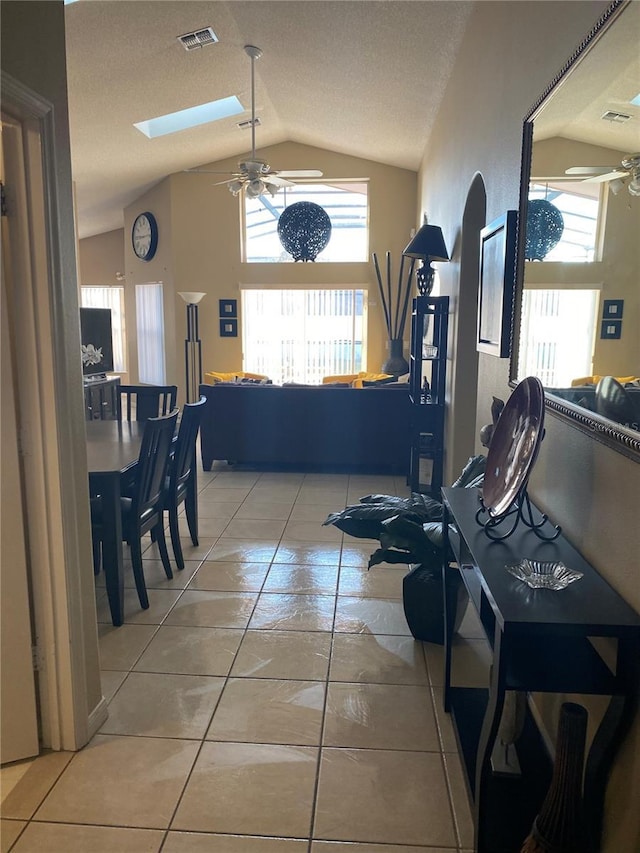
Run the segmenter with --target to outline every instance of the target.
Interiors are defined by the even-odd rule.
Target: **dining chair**
[[[148,419],[145,425],[131,496],[121,498],[122,538],[129,545],[134,578],[141,607],[146,610],[149,606],[142,562],[142,536],[151,530],[153,540],[157,543],[165,572],[168,578],[173,578],[164,531],[163,492],[178,415],[178,409],[174,409],[171,413],[160,417]],[[97,497],[91,500],[91,516],[93,543],[94,572],[99,571],[101,543],[105,533],[102,515],[101,499]]]
[[[182,411],[177,438],[169,464],[169,469],[163,494],[163,506],[168,512],[170,535],[177,568],[182,571],[185,564],[180,540],[178,511],[180,504],[185,503],[185,512],[192,543],[198,546],[197,527],[197,502],[194,494],[192,500],[188,499],[191,479],[195,474],[195,465],[196,441],[206,401],[202,396],[198,402],[185,404]]]
[[[119,419],[142,421],[166,415],[175,410],[177,398],[177,385],[120,385],[120,392]]]

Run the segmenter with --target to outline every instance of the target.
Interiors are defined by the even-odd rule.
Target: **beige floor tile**
[[[343,534],[339,529],[334,526],[324,526],[320,523],[316,521],[310,521],[290,520],[286,525],[283,536],[288,542],[316,542],[341,543]]]
[[[254,593],[187,590],[183,594],[167,618],[165,624],[172,625],[230,628],[242,628],[246,627],[258,596]]]
[[[411,635],[405,618],[402,603],[396,600],[359,598],[355,597],[337,596],[335,623],[334,631],[345,633],[359,633],[405,635]]]
[[[158,625],[162,622],[181,594],[182,589],[148,589],[149,608],[145,610],[142,609],[135,589],[125,588],[124,595],[124,610],[125,624],[135,624]],[[101,600],[97,609],[97,619],[99,623],[111,624],[111,615],[108,600],[105,595]]]
[[[270,500],[274,503],[279,503],[291,505],[298,499],[299,487],[293,483],[292,485],[274,486],[268,483],[258,483],[253,489],[251,493],[251,500],[260,501]]]
[[[168,590],[174,589],[179,590],[185,588],[191,577],[198,567],[200,561],[196,560],[185,562],[184,570],[178,570],[172,557],[171,546],[167,537],[168,546],[173,573],[173,579],[167,578],[161,560],[149,559],[143,559],[143,566],[145,577],[145,584],[149,590],[153,589]],[[130,567],[125,573],[124,580],[125,588],[135,589],[135,581]]]
[[[117,827],[95,826],[31,822],[11,853],[68,853],[132,853],[158,853],[165,833],[160,830],[121,828]]]
[[[308,842],[304,840],[235,835],[224,835],[203,833],[169,832],[162,853],[307,853]]]
[[[18,761],[10,764],[6,764],[0,767],[0,803],[4,801],[10,793],[29,770],[37,756]]]
[[[154,828],[167,828],[170,820],[195,759],[199,746],[197,742],[172,739],[96,735],[87,747],[76,754],[36,814],[36,820],[70,823],[82,823],[115,826]],[[149,785],[149,779],[154,779],[154,785]]]
[[[322,752],[315,822],[313,837],[317,839],[455,847],[455,835],[440,754],[390,751],[323,748]]]
[[[346,488],[324,488],[322,485],[314,486],[301,487],[297,500],[298,504],[332,505],[335,511],[344,508],[347,496],[347,492]]]
[[[311,853],[424,853],[455,853],[455,849],[449,848],[439,848],[420,846],[391,845],[367,844],[344,842],[320,841],[314,841],[311,846]]]
[[[73,757],[73,752],[44,752],[30,762],[27,771],[23,773],[7,795],[2,798],[1,814],[3,818],[29,820]]]
[[[25,821],[1,819],[0,824],[0,853],[8,853],[8,852],[26,825]]]
[[[277,541],[262,541],[258,540],[252,541],[247,540],[225,539],[217,542],[208,555],[207,560],[231,562],[251,562],[270,563],[273,559],[278,546]]]
[[[490,647],[485,640],[469,639],[454,636],[454,642],[452,648],[452,664],[451,683],[456,686],[479,687],[487,687],[489,683],[489,669],[492,659]],[[444,647],[428,643],[424,646],[431,685],[440,687],[444,686]]]
[[[260,519],[238,519],[234,518],[228,524],[221,538],[222,543],[228,539],[243,540],[256,540],[260,541],[269,540],[279,540],[285,528],[286,520]]]
[[[338,581],[338,566],[302,566],[290,564],[273,564],[270,569],[263,588],[263,592],[307,594],[326,594],[335,595]]]
[[[445,753],[444,758],[453,807],[456,829],[460,846],[472,849],[474,841],[474,830],[473,821],[460,759],[457,753]]]
[[[235,514],[235,520],[275,520],[288,521],[291,511],[294,502],[274,502],[266,500],[261,500],[253,499],[249,497],[244,502]]]
[[[99,651],[101,669],[127,671],[131,669],[152,638],[158,626],[126,624],[118,627],[105,624],[98,624]]]
[[[206,736],[208,740],[317,746],[320,742],[325,690],[325,685],[317,682],[242,678],[228,680]]]
[[[380,548],[380,542],[375,540],[354,539],[345,534],[345,540],[343,546],[341,557],[341,567],[348,566],[362,567],[367,568],[371,556],[376,550]],[[383,568],[396,568],[398,567],[384,562],[375,566],[374,569]]]
[[[308,836],[310,826],[318,750],[311,747],[253,744],[223,743],[204,743],[172,824],[172,829],[185,829],[233,834],[237,833],[298,838]]]
[[[250,488],[246,487],[227,487],[218,485],[218,477],[214,482],[209,485],[205,490],[198,495],[198,505],[217,503],[226,503],[233,502],[242,503],[250,492]]]
[[[367,634],[336,634],[334,638],[329,679],[333,681],[361,682],[398,684],[427,684],[428,680],[422,644],[410,637]]]
[[[261,590],[269,568],[268,563],[241,563],[217,561],[204,561],[189,585],[189,590],[234,591],[257,592]]]
[[[227,676],[244,633],[242,630],[204,627],[174,626],[161,626],[146,650],[135,667],[136,671],[198,675]]]
[[[369,570],[365,567],[357,567],[343,566],[340,570],[340,574],[338,590],[339,595],[353,596],[371,598],[402,599],[402,583],[406,570],[396,568],[384,568],[380,566],[376,566]]]
[[[483,628],[476,610],[473,605],[467,605],[465,611],[463,618],[457,633],[457,635],[469,639],[486,639],[486,634]]]
[[[338,683],[332,682],[328,684],[327,702],[323,742],[325,746],[418,751],[438,751],[439,741],[429,686]]]
[[[290,516],[290,521],[300,521],[315,522],[322,525],[330,513],[337,511],[335,504],[300,503],[296,502]]]
[[[100,729],[101,734],[133,735],[166,738],[203,739],[226,680],[221,677],[134,672],[130,674],[109,706],[109,717]]]
[[[108,703],[111,700],[128,674],[126,671],[115,671],[101,670],[101,684],[103,696]]]
[[[328,669],[331,644],[331,638],[329,634],[317,632],[305,632],[266,630],[248,630],[244,637],[231,671],[232,676],[251,676],[263,678],[296,679],[322,681],[326,679]]]
[[[216,519],[223,521],[232,519],[242,505],[242,501],[204,500],[199,499],[198,504],[198,520],[207,518]],[[223,493],[222,498],[227,497]],[[216,497],[221,496],[217,493]]]
[[[339,566],[341,549],[339,545],[319,542],[289,542],[285,540],[279,544],[273,563],[285,563],[302,565],[307,564],[317,566],[322,565]]]
[[[201,561],[206,558],[211,549],[217,540],[217,537],[208,537],[200,536],[198,546],[193,545],[190,538],[186,537],[181,537],[181,544],[185,561]],[[151,543],[146,551],[143,552],[144,559],[152,559],[156,560],[160,559],[159,550],[157,544]],[[169,538],[167,536],[167,545],[171,557],[172,553]],[[172,567],[176,566],[172,559]]]
[[[317,595],[292,595],[265,593],[261,593],[248,626],[252,629],[274,629],[298,631],[332,631],[335,598],[331,596]]]
[[[229,524],[229,520],[216,516],[202,516],[198,515],[198,534],[197,538],[215,539],[225,532]],[[179,519],[179,530],[183,552],[191,543],[190,534],[186,518],[184,516]]]

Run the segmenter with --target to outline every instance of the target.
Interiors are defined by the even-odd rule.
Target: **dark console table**
[[[608,707],[594,737],[585,762],[584,800],[590,851],[599,850],[606,783],[611,764],[636,710],[639,680],[640,616],[626,603],[562,536],[552,542],[543,542],[522,524],[506,541],[491,541],[474,519],[480,502],[478,490],[443,488],[444,510],[445,555],[453,553],[473,606],[477,612],[494,655],[489,689],[467,688],[451,684],[451,661],[456,652],[453,637],[453,596],[446,594],[453,575],[447,558],[444,562],[445,603],[445,710],[451,714],[466,775],[475,828],[475,850],[479,853],[512,853],[520,849],[544,798],[551,776],[552,763],[528,706],[523,733],[515,744],[521,771],[520,775],[504,775],[493,771],[491,757],[499,727],[506,691],[609,695]],[[533,590],[507,572],[505,566],[524,558],[559,561],[585,575],[562,591]],[[617,653],[610,669],[588,638],[604,637],[617,639]]]

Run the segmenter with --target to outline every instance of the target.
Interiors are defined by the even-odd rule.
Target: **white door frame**
[[[57,175],[56,118],[51,103],[2,72],[2,110],[14,132],[3,133],[7,180],[7,205],[16,218],[10,230],[13,287],[11,307],[19,374],[17,386],[18,425],[26,508],[27,556],[33,592],[33,615],[37,652],[42,746],[57,750],[75,750],[85,745],[107,716],[106,704],[101,695],[92,560],[79,338],[77,274],[70,280],[69,253],[75,251],[73,228],[65,217],[65,187]]]

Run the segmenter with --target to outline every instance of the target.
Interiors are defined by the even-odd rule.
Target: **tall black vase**
[[[409,372],[409,365],[403,355],[403,341],[400,337],[399,339],[390,339],[388,343],[389,345],[389,355],[382,367],[382,372],[396,376],[400,376]]]

